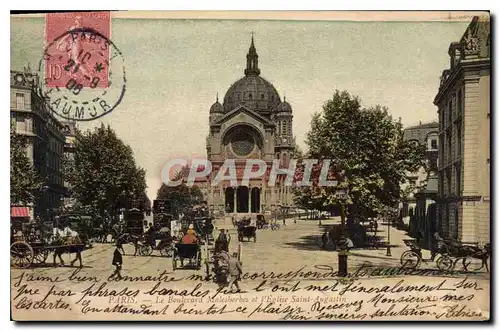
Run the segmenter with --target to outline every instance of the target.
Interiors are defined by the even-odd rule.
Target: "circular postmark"
[[[65,119],[79,121],[90,121],[101,117],[113,111],[122,101],[126,88],[126,76],[123,55],[113,42],[96,30],[91,28],[78,28],[65,32],[54,40],[45,48],[43,56],[38,65],[38,93],[52,112]]]

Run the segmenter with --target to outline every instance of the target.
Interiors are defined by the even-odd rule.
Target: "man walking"
[[[234,252],[232,257],[229,259],[229,263],[228,267],[229,271],[229,276],[230,278],[228,287],[231,293],[234,284],[239,292],[240,290],[241,292],[238,282],[240,278],[242,271],[241,265],[239,261],[238,260],[238,253]]]
[[[122,278],[120,271],[121,272],[123,261],[122,255],[118,247],[116,247],[113,256],[112,265],[116,266],[115,267],[115,270],[113,274],[108,278],[108,280],[112,280],[116,277],[117,281],[118,280]]]

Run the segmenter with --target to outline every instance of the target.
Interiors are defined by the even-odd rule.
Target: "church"
[[[285,98],[281,99],[276,89],[272,84],[262,77],[259,67],[259,59],[252,35],[250,48],[246,56],[246,68],[244,72],[244,76],[231,85],[227,91],[222,102],[217,99],[210,108],[209,119],[209,133],[207,139],[207,159],[212,163],[212,173],[207,177],[210,183],[226,159],[235,159],[236,173],[240,185],[246,159],[257,159],[265,161],[269,171],[274,159],[279,159],[281,168],[288,168],[289,161],[292,157],[295,144],[292,129],[292,108]],[[248,186],[232,186],[229,181],[222,181],[216,186],[208,185],[205,192],[207,202],[213,212],[221,214],[275,213],[293,205],[291,188],[277,182],[273,187],[267,186],[268,171],[266,175],[249,181]]]

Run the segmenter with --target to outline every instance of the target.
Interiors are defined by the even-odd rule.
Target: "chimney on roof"
[[[422,123],[423,122],[419,121],[419,125],[422,125]]]

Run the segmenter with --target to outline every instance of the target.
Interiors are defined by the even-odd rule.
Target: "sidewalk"
[[[386,264],[387,265],[399,265],[402,253],[409,249],[402,240],[409,239],[414,239],[407,235],[405,231],[396,228],[391,226],[390,229],[390,248],[391,256],[387,256],[387,247],[383,247],[376,249],[352,249],[349,255],[351,262],[358,263]],[[380,236],[382,241],[386,242],[388,241],[387,230],[387,223],[379,223],[378,231],[377,235]],[[424,256],[428,255],[424,250]]]

